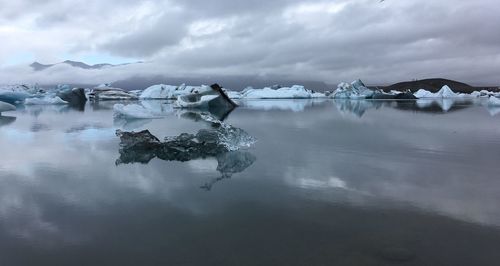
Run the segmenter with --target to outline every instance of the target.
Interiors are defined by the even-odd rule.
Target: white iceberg
[[[143,91],[139,97],[139,98],[144,99],[169,99],[173,98],[174,92],[174,91],[179,87],[170,85],[158,84],[159,85],[154,85],[147,88]]]
[[[439,92],[433,93],[424,89],[420,89],[416,92],[414,94],[415,97],[420,98],[456,98],[465,97],[469,95],[467,94],[458,94],[454,92],[453,91],[449,86],[445,85],[438,91]]]
[[[419,89],[418,91],[414,93],[414,96],[418,98],[434,98],[435,96],[435,94],[431,92],[424,89]]]
[[[489,96],[488,102],[488,106],[493,106],[500,107],[500,99],[493,96],[491,96],[490,98]]]
[[[311,94],[311,98],[324,98],[327,96],[323,93],[317,92],[315,92]]]
[[[180,96],[196,93],[203,93],[211,90],[209,86],[205,85],[197,86],[187,86],[186,84],[182,84],[179,86],[168,85],[162,84],[157,84],[159,85],[154,85],[147,88],[142,92],[139,98],[144,99],[176,99]]]
[[[31,98],[29,98],[25,99],[24,104],[27,105],[52,105],[63,104],[67,104],[69,103],[65,101],[60,98],[61,97],[55,96],[50,96],[48,95],[41,98],[35,98],[37,97]]]
[[[224,91],[230,99],[241,99],[242,97],[242,96],[241,92],[228,90],[224,90]]]
[[[276,89],[271,89],[273,88],[266,87],[262,89],[258,89],[248,88],[241,92],[241,98],[246,99],[307,99],[312,97],[313,91],[304,88],[304,86],[296,85],[290,87],[284,87]]]
[[[2,112],[13,111],[17,110],[15,109],[17,108],[13,105],[2,101],[0,101],[0,116]]]
[[[437,98],[451,98],[458,97],[458,95],[454,92],[453,92],[449,86],[445,85],[436,93]]]

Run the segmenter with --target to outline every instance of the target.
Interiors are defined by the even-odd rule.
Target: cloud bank
[[[300,80],[319,80],[331,83],[360,78],[371,84],[384,84],[417,78],[440,77],[455,79],[479,85],[500,84],[500,45],[500,35],[496,34],[500,20],[498,13],[500,2],[493,0],[480,0],[476,1],[454,0],[433,1],[429,0],[409,1],[346,0],[328,1],[314,0],[292,1],[287,0],[267,1],[260,0],[238,1],[223,0],[213,1],[189,0],[127,1],[83,1],[53,0],[47,1],[21,0],[2,3],[0,14],[0,65],[0,83],[36,82],[96,83],[121,79],[135,75],[196,76],[210,75],[231,76],[245,75]],[[35,60],[48,64],[68,59],[83,60],[88,58],[99,59],[117,58],[127,61],[142,60],[148,63],[101,70],[78,70],[62,66],[36,74],[26,65]]]

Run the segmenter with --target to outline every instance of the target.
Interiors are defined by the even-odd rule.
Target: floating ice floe
[[[16,107],[14,105],[1,101],[0,101],[0,115],[3,113],[1,112],[14,111],[16,110]]]
[[[183,133],[178,136],[165,138],[163,142],[158,139],[147,130],[139,132],[125,132],[117,130],[116,135],[120,137],[120,158],[115,162],[118,164],[139,162],[144,163],[149,162],[152,158],[157,157],[163,160],[176,161],[187,161],[200,158],[213,157],[217,157],[243,148],[247,148],[253,145],[256,140],[243,130],[224,123],[214,118],[208,114],[202,114],[202,118],[212,124],[212,128],[199,130],[196,134]]]
[[[241,98],[246,99],[304,99],[311,98],[314,93],[313,91],[304,88],[304,86],[296,85],[290,87],[284,87],[276,89],[271,89],[273,88],[266,87],[262,89],[258,89],[248,88],[241,93]],[[319,96],[317,93],[315,96]]]
[[[60,98],[61,97],[55,96],[50,96],[49,95],[39,98],[35,97],[33,98],[29,98],[25,99],[24,104],[27,105],[52,105],[63,104],[67,104],[69,103],[65,101]]]

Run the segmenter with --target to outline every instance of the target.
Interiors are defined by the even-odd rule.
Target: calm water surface
[[[338,265],[499,265],[500,259],[500,109],[488,108],[483,101],[467,102],[440,101],[390,102],[311,100],[247,101],[224,120],[259,139],[254,146],[225,158],[241,168],[227,172],[220,171],[215,157],[176,163],[153,158],[148,164],[117,164],[119,144],[115,129],[136,130],[147,129],[160,138],[185,132],[194,133],[207,125],[161,101],[143,102],[149,108],[163,112],[165,118],[148,120],[113,119],[112,103],[88,104],[83,112],[63,106],[27,106],[0,118],[0,265]]]

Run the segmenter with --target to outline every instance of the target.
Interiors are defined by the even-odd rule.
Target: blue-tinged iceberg
[[[329,95],[331,98],[340,99],[366,99],[370,98],[374,95],[374,91],[366,87],[362,81],[361,80],[357,80],[351,83],[351,84],[343,82],[339,84],[338,84],[337,88],[333,93]]]
[[[12,104],[17,104],[22,103],[25,99],[44,92],[36,86],[26,85],[14,85],[12,86],[6,86],[0,87],[0,101],[6,102]]]

